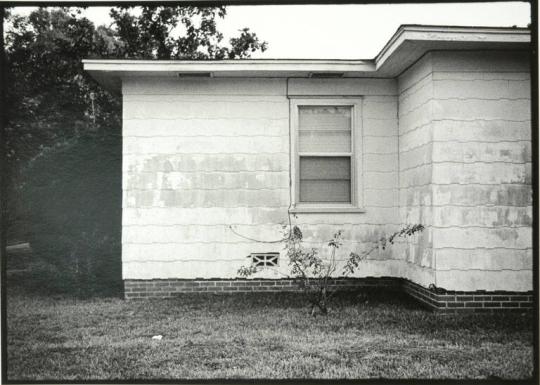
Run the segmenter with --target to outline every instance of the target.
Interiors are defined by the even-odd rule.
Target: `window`
[[[360,137],[360,99],[291,99],[292,139],[292,156],[295,179],[294,187],[295,208],[310,211],[345,211],[359,208],[358,148],[362,148],[358,144]]]

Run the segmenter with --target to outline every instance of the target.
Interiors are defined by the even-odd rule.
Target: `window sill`
[[[297,206],[290,209],[290,212],[294,214],[303,213],[364,213],[366,212],[365,208],[357,207],[334,207],[324,206],[318,207],[308,206],[310,207],[302,206]]]

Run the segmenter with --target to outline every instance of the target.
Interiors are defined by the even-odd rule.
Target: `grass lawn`
[[[297,294],[207,295],[189,295],[167,300],[144,300],[127,302],[117,298],[80,300],[71,298],[31,295],[8,289],[8,380],[60,380],[262,378],[272,379],[287,378],[504,378],[518,379],[531,378],[533,367],[532,315],[495,315],[439,316],[423,310],[398,293],[359,294],[338,296],[329,316],[310,317],[301,296]],[[150,338],[159,334],[164,336],[160,341]]]

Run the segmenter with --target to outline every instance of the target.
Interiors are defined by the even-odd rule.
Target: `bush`
[[[337,269],[336,252],[342,245],[342,230],[337,231],[328,243],[330,254],[326,259],[320,256],[317,249],[307,249],[302,245],[303,237],[301,229],[297,226],[291,226],[289,231],[283,237],[290,273],[280,272],[284,276],[294,279],[301,290],[306,294],[311,307],[310,315],[314,315],[317,307],[323,315],[328,314],[328,305],[335,292],[330,291],[331,278],[336,276]],[[388,236],[383,236],[370,248],[360,254],[351,252],[339,276],[343,278],[354,273],[362,262],[374,251],[380,248],[384,249],[395,242],[395,238],[406,238],[424,230],[424,226],[420,224],[406,226]],[[240,276],[248,277],[256,273],[260,269],[253,264],[247,267],[242,267],[237,271]]]
[[[99,136],[89,134],[43,152],[33,160],[23,173],[24,183],[21,187],[22,199],[26,206],[29,243],[34,251],[33,258],[52,265],[65,282],[73,282],[67,288],[76,290],[80,294],[94,294],[98,292],[117,292],[121,287],[121,203],[122,196],[121,179],[121,136],[112,134]]]

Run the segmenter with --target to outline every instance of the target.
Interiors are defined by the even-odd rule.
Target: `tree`
[[[7,108],[6,142],[8,161],[8,198],[10,210],[9,231],[11,238],[29,238],[35,255],[51,264],[65,279],[72,276],[74,282],[86,282],[85,293],[95,287],[98,280],[108,286],[113,282],[120,283],[121,153],[121,102],[119,97],[104,90],[83,70],[82,58],[140,58],[203,59],[248,57],[251,52],[265,49],[266,45],[247,29],[243,29],[239,37],[231,39],[228,46],[222,44],[223,36],[216,28],[216,19],[226,17],[225,7],[143,7],[139,16],[126,7],[111,9],[112,27],[96,26],[83,16],[79,8],[39,8],[24,17],[9,11],[6,16]]]
[[[102,26],[95,28],[92,22],[81,15],[81,10],[77,8],[40,8],[25,17],[11,13],[6,16],[10,27],[5,34],[8,73],[7,106],[8,114],[7,138],[8,160],[23,165],[46,148],[53,147],[67,139],[75,138],[90,131],[117,129],[121,128],[120,99],[103,90],[83,69],[81,60],[85,58],[204,59],[242,58],[249,57],[252,52],[266,49],[267,43],[259,41],[258,37],[247,28],[242,29],[240,36],[230,39],[230,46],[222,45],[223,35],[217,30],[216,19],[226,17],[226,7],[171,7],[145,6],[139,16],[135,15],[130,7],[118,7],[110,10],[114,28]]]
[[[91,130],[108,129],[120,126],[120,108],[119,98],[104,91],[83,71],[81,59],[93,55],[96,51],[105,56],[110,56],[110,51],[115,52],[115,47],[104,47],[99,34],[89,20],[79,16],[81,11],[64,8],[48,10],[40,8],[26,17],[12,14],[8,20],[11,27],[6,32],[7,81],[10,86],[7,90],[7,103],[8,117],[7,134],[8,160],[22,166],[46,148],[51,148],[65,141],[82,135]],[[94,100],[94,110],[90,98],[93,94]]]
[[[9,185],[8,190],[9,214],[9,234],[12,238],[29,240],[33,249],[35,261],[45,261],[57,274],[51,277],[43,277],[45,282],[56,283],[78,282],[83,291],[89,291],[97,279],[106,286],[120,279],[120,235],[121,201],[121,185],[113,179],[121,177],[121,161],[113,152],[121,152],[120,99],[103,90],[83,71],[81,59],[97,52],[112,55],[120,44],[106,45],[102,29],[95,30],[93,23],[80,15],[80,10],[65,8],[49,9],[39,8],[25,17],[11,13],[7,20],[9,27],[6,32],[7,80],[7,148]],[[111,189],[96,191],[105,180]],[[108,167],[99,168],[105,161]]]
[[[156,59],[224,59],[247,58],[253,52],[266,50],[268,44],[259,40],[255,33],[250,32],[248,28],[242,28],[240,36],[229,39],[230,46],[223,45],[223,34],[217,30],[217,20],[226,17],[226,10],[225,6],[204,8],[191,6],[180,7],[144,6],[139,16],[134,15],[128,7],[118,7],[111,10],[110,14],[113,19],[119,38],[124,44],[123,56],[131,58]]]

